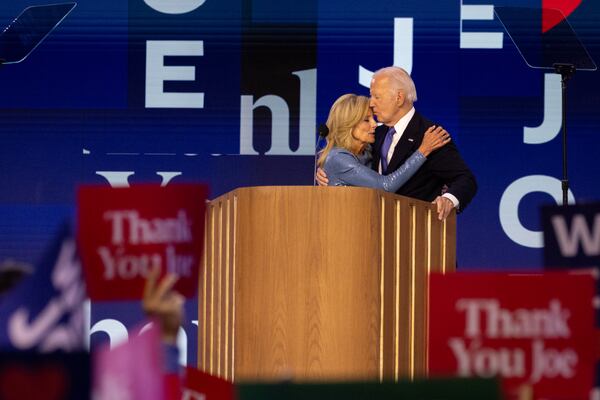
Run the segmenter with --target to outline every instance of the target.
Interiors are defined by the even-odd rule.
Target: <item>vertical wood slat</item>
[[[401,347],[401,312],[400,314],[401,284],[405,283],[401,279],[401,264],[400,257],[401,251],[400,247],[401,239],[401,231],[399,228],[403,221],[401,213],[402,209],[400,202],[396,201],[394,204],[394,231],[393,233],[394,247],[394,315],[395,319],[394,326],[394,380],[398,381],[400,377]]]
[[[394,302],[395,312],[398,316],[397,327],[396,325],[398,346],[397,357],[398,371],[394,377],[396,380],[400,378],[406,378],[410,375],[411,363],[410,365],[411,351],[410,345],[411,301],[411,273],[410,269],[411,259],[411,231],[411,218],[410,209],[402,199],[387,199],[395,205],[397,216],[394,222],[394,231],[393,235],[395,243],[397,265],[395,267],[398,285],[397,290],[397,300]]]
[[[272,379],[291,374],[297,379],[327,379],[349,377],[356,379],[399,379],[423,375],[426,371],[428,271],[453,271],[455,263],[456,226],[454,215],[445,223],[437,222],[437,215],[427,203],[380,192],[357,188],[255,188],[239,189],[212,201],[207,211],[204,260],[199,283],[199,368],[227,379]],[[370,191],[358,214],[355,206],[351,214],[363,220],[341,226],[310,221],[307,226],[311,232],[302,233],[293,227],[311,220],[326,221],[328,216],[355,199],[353,192]],[[376,238],[372,256],[361,250],[353,256],[324,252],[320,237],[324,234],[355,251],[361,245],[344,243],[362,237],[362,242]],[[338,275],[339,265],[349,265],[357,259],[376,264],[374,281]],[[332,358],[332,353],[361,338],[372,344],[349,346],[354,350],[360,349],[362,353],[353,357],[364,361],[353,362],[341,353]],[[265,282],[283,265],[292,270],[271,283]],[[366,299],[354,304],[358,292],[375,288],[373,297],[357,296]],[[354,312],[343,316],[344,311],[331,308],[334,304],[344,304]],[[295,191],[302,191],[304,205],[294,205]],[[262,257],[262,266],[252,265],[256,256]],[[282,245],[274,245],[273,239],[283,240]],[[264,315],[270,307],[275,314]],[[260,232],[267,237],[251,237]],[[340,334],[330,336],[337,328]],[[331,282],[338,287],[332,292]],[[286,264],[300,262],[298,266]]]
[[[215,313],[214,324],[215,322],[214,333],[214,346],[215,350],[214,357],[214,367],[213,374],[220,377],[223,360],[221,356],[222,352],[222,321],[223,311],[222,306],[223,302],[222,291],[223,259],[223,202],[220,202],[217,206],[216,217],[217,221],[215,234],[216,238],[216,245],[215,274],[214,284],[215,294],[215,305],[214,309]]]
[[[381,235],[380,240],[381,244],[380,249],[379,275],[380,305],[379,330],[379,370],[378,374],[380,382],[385,378],[384,371],[385,365],[384,361],[385,355],[385,338],[384,334],[387,326],[385,323],[385,300],[386,296],[385,285],[386,275],[385,277],[386,264],[391,261],[387,260],[391,257],[389,248],[393,249],[393,246],[388,245],[389,241],[385,239],[389,237],[389,226],[383,222],[381,225]],[[388,218],[389,212],[386,208],[385,200],[382,197],[380,206],[381,212],[381,221],[386,221]]]
[[[203,256],[201,265],[202,265],[199,276],[198,306],[199,308],[198,318],[199,324],[198,328],[199,334],[199,338],[204,338],[198,342],[198,354],[197,356],[199,369],[204,370],[208,370],[208,351],[206,338],[208,330],[208,297],[207,293],[208,289],[208,265],[210,265],[209,254],[210,245],[209,236],[211,233],[211,207],[210,203],[206,208],[204,247]]]
[[[207,327],[206,341],[207,363],[207,372],[213,373],[213,362],[214,357],[213,352],[213,344],[212,340],[214,337],[214,325],[213,321],[214,317],[213,312],[214,300],[214,296],[215,250],[215,204],[211,208],[210,238],[208,251],[209,257],[206,274],[207,274],[207,317],[206,321]]]
[[[417,277],[417,242],[416,244],[417,230],[416,211],[413,205],[409,205],[410,215],[409,229],[410,245],[410,260],[409,264],[410,280],[410,284],[408,292],[410,297],[409,304],[410,311],[409,326],[409,364],[408,377],[412,379],[415,375],[415,355],[416,351],[415,347],[416,343],[415,337],[417,333],[416,331],[417,323],[415,320],[417,317],[417,310],[418,304],[416,301],[417,295],[416,291]]]
[[[415,263],[413,269],[415,276],[413,289],[414,303],[414,315],[419,317],[415,318],[414,327],[414,348],[420,350],[415,352],[413,360],[413,374],[411,378],[424,375],[426,363],[425,353],[426,349],[426,320],[427,298],[426,296],[428,284],[427,266],[429,249],[429,245],[427,227],[428,226],[427,215],[429,210],[412,206],[412,210],[414,215],[414,229],[415,235],[413,241],[415,248]]]
[[[231,211],[232,215],[231,220],[232,228],[230,232],[231,240],[231,273],[232,279],[230,288],[231,292],[230,296],[231,300],[231,313],[230,317],[231,323],[230,341],[231,345],[229,374],[228,379],[232,381],[235,379],[235,361],[236,353],[235,349],[236,343],[236,295],[237,253],[237,240],[238,218],[238,199],[236,195],[232,195],[231,206]]]

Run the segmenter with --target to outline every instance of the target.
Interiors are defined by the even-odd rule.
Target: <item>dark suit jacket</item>
[[[474,196],[477,190],[477,185],[475,177],[461,157],[454,143],[450,142],[445,146],[431,153],[423,166],[396,193],[400,195],[411,197],[426,201],[433,201],[437,196],[441,195],[443,186],[447,184],[447,192],[455,196],[459,201],[459,211],[464,210]],[[395,171],[420,146],[425,132],[433,123],[425,118],[416,111],[396,146],[388,167],[388,171]],[[377,171],[380,161],[380,150],[389,127],[382,125],[377,128],[375,133],[376,139],[373,148],[373,158],[372,167]]]

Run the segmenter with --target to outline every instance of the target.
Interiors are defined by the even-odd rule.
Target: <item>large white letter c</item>
[[[155,10],[167,14],[184,14],[193,11],[202,5],[207,0],[143,0],[146,4]]]
[[[543,248],[543,232],[530,230],[524,227],[519,220],[518,212],[519,204],[525,195],[535,192],[541,192],[549,194],[559,205],[562,199],[561,181],[553,177],[542,175],[530,175],[518,179],[509,185],[504,192],[500,201],[499,210],[499,215],[501,226],[508,237],[519,245],[532,248]],[[575,204],[575,199],[573,194],[569,189],[568,196],[568,200],[569,204]]]

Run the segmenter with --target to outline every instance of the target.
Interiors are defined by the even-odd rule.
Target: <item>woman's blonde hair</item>
[[[352,150],[353,139],[352,132],[355,126],[367,116],[369,111],[369,98],[353,94],[345,94],[338,98],[333,104],[330,110],[326,125],[329,131],[325,148],[321,151],[318,161],[318,166],[322,167],[328,154],[334,146],[348,150]]]

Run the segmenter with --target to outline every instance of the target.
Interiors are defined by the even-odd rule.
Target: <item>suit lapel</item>
[[[394,171],[417,149],[421,142],[423,132],[419,132],[418,125],[418,115],[415,111],[415,113],[409,122],[401,138],[398,142],[396,146],[388,167],[388,171]]]

